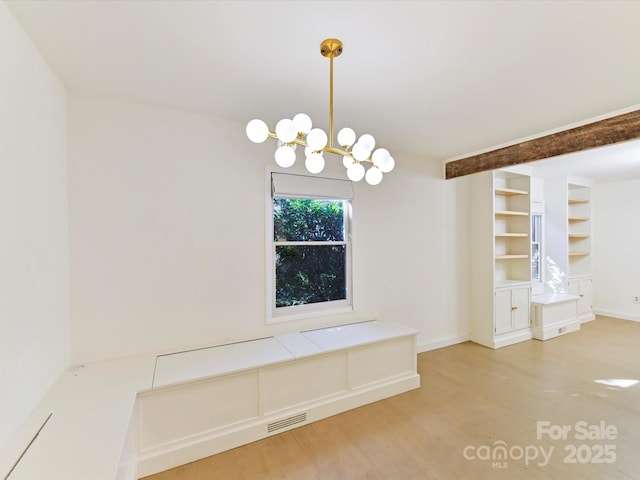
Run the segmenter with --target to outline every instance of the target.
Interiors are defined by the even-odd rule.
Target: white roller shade
[[[339,199],[344,200],[349,200],[353,198],[353,189],[352,182],[348,181],[327,178],[298,175],[276,173],[272,173],[272,196],[277,197],[310,198],[318,198],[318,197]]]

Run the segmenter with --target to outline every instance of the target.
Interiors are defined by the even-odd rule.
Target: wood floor
[[[640,479],[640,383],[613,381],[618,380],[640,380],[640,323],[599,317],[594,321],[583,325],[581,331],[543,342],[534,340],[496,350],[492,350],[469,342],[420,354],[418,358],[421,388],[298,428],[147,478],[151,480],[370,479],[388,480],[517,479]],[[546,432],[538,439],[537,422],[546,422],[553,434],[565,425],[571,426],[566,439],[551,440]],[[485,459],[501,451],[498,446],[506,446],[507,454],[504,459]],[[578,439],[585,429],[596,439]]]

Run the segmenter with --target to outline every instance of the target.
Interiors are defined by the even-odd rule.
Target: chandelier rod
[[[329,129],[328,148],[333,149],[333,72],[334,70],[333,61],[335,57],[340,56],[343,50],[343,45],[340,40],[333,38],[325,39],[321,44],[321,53],[324,57],[328,57],[330,61],[330,84],[329,107]],[[331,151],[330,149],[325,151]]]
[[[333,65],[334,55],[330,55],[330,84],[329,117],[329,147],[333,149]]]

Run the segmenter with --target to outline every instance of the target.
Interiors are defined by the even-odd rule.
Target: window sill
[[[345,316],[352,317],[356,315],[352,305],[345,305],[343,306],[338,306],[331,308],[311,309],[304,312],[285,314],[275,315],[271,314],[267,316],[267,324],[274,324],[297,321],[317,318],[321,318],[333,316],[338,316],[342,317]]]

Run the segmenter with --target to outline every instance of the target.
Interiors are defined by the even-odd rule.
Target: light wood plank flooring
[[[594,321],[583,325],[581,331],[543,342],[533,340],[494,351],[470,342],[420,354],[418,358],[421,388],[270,437],[151,477],[146,480],[324,479],[418,480],[437,479],[640,479],[640,382],[630,386],[600,383],[596,380],[640,380],[640,323],[599,317]],[[618,429],[614,440],[576,440],[576,421],[599,426],[603,422]],[[536,426],[538,421],[548,421],[552,426],[570,425],[566,440],[551,440],[547,434],[538,440]],[[483,460],[484,456],[503,441],[509,451],[506,460]],[[538,457],[528,462],[518,456],[527,449],[531,457],[535,448]],[[564,462],[571,452],[569,444],[576,447],[575,463]],[[546,465],[540,452],[541,447],[548,453],[553,448]],[[615,462],[594,463],[612,458],[615,453]],[[604,453],[604,445],[613,445]]]

